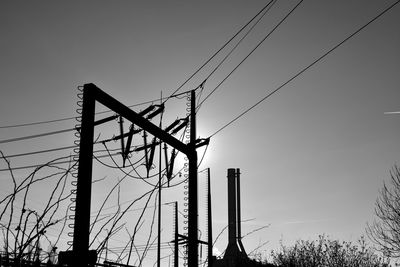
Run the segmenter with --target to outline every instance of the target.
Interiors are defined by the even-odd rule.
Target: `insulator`
[[[152,105],[148,107],[142,111],[138,113],[138,115],[143,116],[145,115],[154,109],[155,107],[156,106]]]
[[[158,109],[152,113],[147,116],[148,121],[149,120],[153,118],[159,114],[164,111],[164,104],[163,104],[161,105],[160,105]]]
[[[173,172],[175,158],[176,156],[175,149],[173,149],[171,157],[171,160],[169,169],[167,169],[167,176],[168,182],[171,180]]]
[[[184,127],[188,124],[188,121],[184,121],[183,123],[174,129],[171,133],[172,135],[176,134]]]
[[[112,115],[114,116],[110,116],[99,120],[94,122],[95,127],[96,125],[100,125],[107,122],[111,121],[119,117],[117,116],[119,115]]]
[[[188,185],[188,173],[189,169],[188,158],[184,157],[185,162],[184,165],[183,169],[184,175],[183,175],[185,179],[184,182],[184,198],[183,196],[184,201],[183,206],[184,204],[184,212],[185,214],[183,215],[184,219],[183,224],[184,222],[183,230],[184,228],[184,235],[188,236],[188,217],[189,205],[188,200],[189,202]],[[186,119],[186,121],[181,125],[185,125],[186,127],[184,135],[183,135],[186,140],[184,140],[185,143],[189,143],[190,139],[190,124],[188,124],[188,119]],[[187,104],[186,102],[187,108],[186,107],[187,114],[185,115],[189,116],[191,113],[191,99],[190,94],[187,94]],[[185,252],[184,261],[183,265],[186,266],[188,265],[187,260],[188,262],[188,246],[186,245],[184,246]],[[181,129],[177,130],[175,129],[177,133]]]
[[[153,162],[155,151],[156,146],[155,141],[155,137],[152,143],[149,159],[148,165],[147,168],[147,177],[149,177],[149,172],[153,164]]]
[[[189,120],[187,119],[185,119],[182,124],[175,128],[171,133],[173,135],[177,133],[183,128],[188,125]]]
[[[78,108],[76,109],[76,113],[80,115],[74,118],[78,122],[75,126],[75,130],[74,135],[77,139],[74,140],[75,148],[73,148],[74,155],[72,156],[72,160],[76,163],[74,167],[72,168],[73,172],[72,171],[72,176],[75,180],[71,181],[71,186],[76,189],[71,189],[71,195],[74,195],[70,198],[70,200],[72,204],[69,206],[69,210],[73,212],[75,212],[75,208],[76,208],[74,204],[76,202],[76,198],[74,197],[73,196],[76,195],[76,191],[78,172],[79,151],[80,141],[80,133],[82,118],[83,95],[83,87],[78,87],[78,91],[77,96],[78,99],[77,104]],[[69,222],[68,227],[73,230],[74,228],[74,224]],[[68,218],[69,220],[73,220],[75,219],[75,215],[69,215]],[[68,232],[68,237],[73,237],[73,232]],[[67,242],[68,245],[72,245],[72,244],[71,240]]]
[[[123,159],[125,164],[125,161],[128,157],[130,152],[130,148],[132,144],[132,142],[134,131],[134,124],[131,124],[130,128],[127,142],[125,151],[123,151]]]
[[[180,120],[177,120],[175,121],[167,127],[164,129],[164,131],[169,132],[171,130],[180,123]]]

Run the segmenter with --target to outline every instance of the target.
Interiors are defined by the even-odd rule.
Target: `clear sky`
[[[244,239],[245,248],[250,252],[261,243],[270,241],[260,252],[278,248],[281,239],[286,245],[298,239],[315,239],[320,233],[343,240],[355,240],[364,234],[366,223],[373,220],[374,204],[384,181],[388,181],[390,168],[400,160],[400,114],[384,115],[384,112],[400,110],[399,69],[400,63],[400,6],[396,6],[384,15],[244,116],[213,136],[200,169],[211,168],[212,184],[214,237],[227,223],[226,168],[240,168],[242,173],[242,218],[249,221],[243,224],[243,234],[270,223],[270,227]],[[0,91],[0,127],[76,116],[77,86],[91,82],[128,106],[169,95],[182,83],[268,2],[259,0],[243,1],[13,1],[5,0],[0,3]],[[253,104],[284,83],[394,2],[385,0],[323,1],[309,0],[303,2],[294,12],[204,103],[198,113],[198,137],[208,137]],[[227,75],[288,12],[298,1],[278,1],[229,58],[205,83],[202,99],[209,94]],[[53,136],[0,144],[0,149],[7,155],[73,145],[73,132]],[[1,140],[73,127],[73,119],[60,122],[22,127],[0,129]],[[61,155],[69,155],[70,150],[45,155],[13,158],[11,162],[14,167],[37,164]],[[218,63],[222,54],[179,91],[195,89]],[[170,100],[165,124],[171,123],[186,106],[184,100]],[[12,184],[8,173],[0,172],[1,193],[5,194]],[[102,137],[108,138],[119,132],[117,123],[103,128]],[[165,213],[163,229],[169,228],[172,213]],[[226,235],[217,242],[217,248],[222,252],[226,246]],[[174,201],[174,195],[167,192],[162,202]],[[183,189],[178,187],[173,193],[182,197]]]

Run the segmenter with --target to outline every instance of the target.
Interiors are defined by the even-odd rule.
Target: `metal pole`
[[[240,170],[238,167],[236,170],[236,186],[237,192],[236,196],[237,200],[237,238],[239,246],[241,250],[241,252],[246,254],[246,252],[242,243],[241,238],[242,240],[241,229],[241,207],[240,180]]]
[[[162,150],[161,146],[162,146],[160,142],[160,148],[159,171],[159,183],[158,202],[158,229],[157,256],[157,267],[160,267],[161,255],[160,256],[161,252],[161,190],[162,184],[161,165],[161,150]]]
[[[236,184],[235,169],[231,168],[228,171],[227,175],[228,181],[228,238],[228,246],[236,246],[237,226],[237,217],[236,210],[237,212],[236,206],[237,202],[236,201]]]
[[[195,90],[191,90],[191,109],[190,140],[190,151],[187,156],[189,161],[189,171],[188,194],[188,199],[189,197],[188,206],[188,267],[198,267],[198,216],[197,175],[197,154],[195,146],[196,136],[196,113]]]
[[[210,172],[210,168],[207,169],[208,179],[208,199],[207,203],[208,223],[208,266],[211,267],[213,263],[212,253],[213,249],[212,242],[213,242],[212,231],[212,218],[211,199],[211,195]]]
[[[159,181],[158,210],[158,228],[157,257],[157,267],[160,267],[161,255],[161,199],[162,181],[162,177],[161,170],[162,164],[161,166],[162,150],[162,142],[160,139],[159,156]],[[160,121],[159,128],[162,129],[162,112],[160,119]],[[160,102],[162,99],[162,92],[161,95]],[[168,162],[165,163],[168,164]]]
[[[174,202],[175,214],[175,233],[174,250],[174,267],[178,267],[179,263],[179,253],[178,255],[179,246],[178,248],[179,243],[178,238],[179,240],[178,227],[178,202],[176,201]]]
[[[73,246],[74,258],[79,261],[79,266],[88,266],[88,260],[89,239],[90,217],[91,192],[92,174],[92,160],[93,154],[95,107],[95,99],[91,93],[90,86],[85,85],[83,91],[82,118],[82,122],[80,136],[79,166],[78,171],[76,195],[76,207],[74,225]]]
[[[238,167],[236,170],[236,197],[237,205],[236,203],[237,213],[237,239],[240,240],[241,240],[241,219],[240,196],[240,170]]]

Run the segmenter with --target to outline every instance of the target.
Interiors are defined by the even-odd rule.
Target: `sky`
[[[256,251],[264,255],[284,244],[290,244],[299,239],[315,239],[323,233],[334,239],[355,241],[365,234],[365,226],[374,220],[374,205],[384,182],[389,182],[389,171],[400,159],[400,114],[385,114],[385,112],[400,111],[399,71],[400,67],[400,35],[399,31],[400,7],[396,6],[239,119],[228,125],[230,121],[273,91],[396,1],[359,0],[347,1],[305,1],[224,81],[229,74],[298,2],[278,0],[239,46],[206,82],[203,91],[196,96],[202,100],[215,89],[202,105],[197,114],[197,136],[204,138],[212,136],[199,170],[211,169],[213,235],[217,235],[227,225],[227,168],[240,168],[243,234],[264,226],[270,226],[242,239],[246,250],[251,251],[264,242],[269,242]],[[29,126],[9,127],[21,124],[77,117],[77,87],[91,82],[126,106],[147,102],[158,103],[161,96],[169,96],[263,7],[268,1],[175,1],[6,1],[0,3],[0,91],[0,135],[2,140],[75,127],[74,119]],[[73,145],[75,137],[72,131],[60,134],[26,140],[0,143],[0,150],[6,155],[10,155]],[[122,173],[116,174],[95,161],[94,176],[109,179],[94,185],[92,208],[96,208],[115,181],[109,177],[123,177]],[[40,164],[60,156],[72,154],[72,149],[49,153],[10,158],[12,167]],[[178,91],[183,92],[197,88],[235,44],[231,44]],[[165,125],[185,115],[187,99],[174,98],[166,103]],[[162,203],[179,200],[179,209],[183,211],[183,188],[178,186],[163,194]],[[131,181],[121,191],[121,201],[148,187],[140,181]],[[108,138],[119,133],[118,123],[112,122],[96,129],[96,136]],[[51,186],[50,182],[32,191],[32,207],[41,210],[39,200]],[[8,194],[12,187],[11,175],[3,170],[0,174],[1,194]],[[163,215],[163,240],[169,240],[172,211],[165,208]],[[205,175],[203,171],[199,175],[200,214],[204,214]],[[227,232],[215,243],[218,250],[223,251],[227,244]],[[17,177],[27,175],[32,169],[15,170]],[[181,167],[185,159],[179,158],[176,169]],[[134,106],[132,110],[139,111],[147,106]],[[107,110],[99,105],[95,111]],[[204,217],[198,220],[204,228]],[[199,159],[205,149],[199,149]],[[109,145],[118,148],[119,142]],[[167,262],[168,252],[163,252]]]

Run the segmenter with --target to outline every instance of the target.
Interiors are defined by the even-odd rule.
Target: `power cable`
[[[70,160],[66,160],[64,161],[59,161],[48,163],[39,164],[22,166],[17,167],[7,168],[0,169],[0,172],[7,171],[12,171],[16,170],[27,169],[36,168],[48,165],[49,166],[55,166],[64,164],[72,162]],[[98,158],[110,157],[109,156],[109,154],[105,155],[95,156]],[[73,155],[69,155],[71,156],[62,157],[64,158],[68,157],[72,158],[75,156]],[[121,153],[114,153],[110,155],[116,156],[114,155],[118,155]],[[98,150],[100,151],[94,151],[96,152],[100,152],[105,150]]]
[[[391,9],[400,2],[400,0],[398,0],[385,9],[365,24],[359,28],[339,43],[319,57],[310,64],[301,70],[293,76],[287,81],[261,99],[230,121],[213,133],[209,138],[214,136],[230,125],[250,111],[271,96],[277,92],[285,86],[301,75],[306,71],[326,57],[328,55],[364,29],[383,15]]]
[[[204,98],[196,109],[199,109],[202,104],[222,85],[233,73],[235,71],[236,71],[243,62],[248,59],[253,52],[260,47],[260,46],[276,29],[293,13],[304,0],[300,0],[296,5],[270,32],[253,48],[239,63],[212,91]]]
[[[252,27],[246,34],[245,37],[254,27],[268,11],[271,4],[274,4],[276,0],[271,0],[248,22],[233,36],[217,51],[196,71],[168,97],[164,98],[166,99],[161,98],[163,104],[171,98],[179,96],[180,95],[188,93],[186,92],[175,94],[191,79],[220,52],[234,39],[254,20],[265,10],[266,10],[262,16]],[[38,134],[8,139],[0,140],[0,144],[8,143],[46,136],[58,134],[76,130],[76,128],[70,128],[66,129]],[[21,124],[12,125],[0,126],[0,129],[9,128],[14,128],[19,127],[36,125],[49,123],[62,121],[75,119],[77,117],[69,117],[65,118],[57,119],[53,120],[43,121]],[[220,63],[207,78],[209,78],[220,66],[233,51],[237,46],[245,38],[242,38],[235,47],[231,51]],[[150,103],[152,103],[155,101],[148,101],[130,106],[127,107],[133,107]],[[94,114],[102,114],[111,112],[113,111],[101,111]],[[209,96],[209,94],[200,104],[204,102]]]
[[[6,125],[0,126],[0,129],[12,128],[16,128],[21,127],[38,125],[64,121],[71,120],[75,120],[76,116],[74,117],[68,117],[57,119],[42,121],[33,122],[27,123],[10,125]],[[131,105],[127,106],[128,107],[132,108],[133,107],[154,103],[154,102],[158,101],[161,99],[153,99],[155,100],[151,100]],[[189,92],[191,90],[177,94],[171,95],[169,98],[178,97]],[[108,113],[113,112],[110,110],[106,110],[106,111],[95,112],[96,115]],[[167,98],[167,97],[164,98],[160,100],[168,99]]]
[[[78,147],[75,145],[71,145],[73,146],[67,146],[54,148],[43,150],[41,150],[29,152],[17,154],[15,154],[4,156],[9,159],[10,158],[18,157],[27,156],[38,154],[51,152],[63,150],[74,148]]]
[[[17,157],[28,156],[37,154],[46,153],[63,150],[74,148],[77,146],[75,145],[71,146],[67,146],[48,149],[44,150],[40,150],[36,151],[17,154],[14,154],[5,156],[5,158],[13,158]],[[26,169],[39,167],[43,165],[44,164],[37,164],[33,165],[15,167],[11,168],[11,170],[15,170]],[[106,142],[110,142],[114,139],[112,137],[111,139],[99,141],[94,142],[93,144],[102,144]],[[60,161],[62,162],[57,162],[51,165],[59,165],[64,164],[69,162],[67,161]],[[6,169],[0,169],[0,172],[5,171],[9,171],[10,169],[4,168]],[[98,160],[98,158],[102,158],[106,156],[104,155],[100,156],[94,158]],[[101,152],[106,150],[99,150],[95,152]],[[181,137],[181,140],[184,135],[183,133]],[[118,155],[118,153],[114,154],[111,155]],[[187,125],[186,127],[184,132],[186,131]],[[102,162],[99,161],[101,164]]]
[[[52,135],[54,135],[71,131],[75,131],[77,129],[75,128],[70,128],[66,129],[60,130],[55,131],[47,132],[39,134],[25,136],[14,138],[2,140],[0,140],[0,144],[8,143],[13,142],[19,141],[36,138]]]
[[[252,26],[249,29],[244,35],[236,44],[227,54],[220,62],[210,73],[205,79],[203,83],[209,79],[219,68],[226,60],[236,49],[242,42],[258,24],[264,17],[269,11],[277,1],[278,0],[273,0],[271,4],[271,2],[268,4],[270,4],[268,8],[266,9],[265,10]]]
[[[74,128],[70,128],[54,131],[46,132],[38,134],[31,135],[19,137],[8,139],[0,140],[0,144],[8,143],[13,142],[21,141],[31,139],[38,138],[51,135],[55,135],[67,132],[73,131],[80,130],[80,127],[72,127]],[[186,94],[191,91],[187,91],[179,94],[175,94],[173,97],[179,96],[185,94]],[[112,112],[111,109],[110,111],[105,111],[96,113],[94,114],[99,114]]]
[[[169,100],[170,97],[175,94],[201,70],[218,54],[233,40],[253,21],[254,20],[274,1],[272,0],[266,4],[260,11],[237,32],[219,49],[207,60],[191,75],[176,89],[173,92],[168,98],[162,102],[164,103]]]

